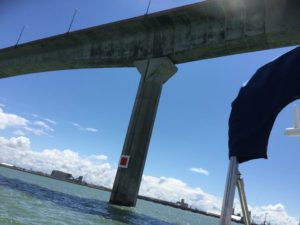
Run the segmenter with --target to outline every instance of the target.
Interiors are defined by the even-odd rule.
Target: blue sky
[[[199,187],[206,192],[222,198],[228,165],[227,146],[228,117],[231,109],[230,105],[236,96],[241,85],[250,78],[259,67],[293,48],[282,48],[187,63],[178,65],[178,73],[164,85],[152,137],[144,174],[148,176],[175,178],[194,188]],[[123,68],[121,69],[90,69],[39,73],[3,79],[0,80],[0,107],[6,115],[14,115],[27,120],[27,125],[22,127],[8,126],[0,130],[0,136],[8,140],[13,137],[22,136],[30,139],[31,149],[38,152],[47,149],[70,149],[85,157],[96,155],[106,156],[105,161],[112,168],[116,168],[123,144],[140,76],[135,68]],[[0,49],[14,45],[23,26],[27,25],[20,42],[22,43],[66,32],[75,8],[79,10],[71,30],[75,30],[145,14],[148,1],[134,0],[129,4],[124,0],[99,1],[93,0],[87,2],[64,0],[42,1],[0,0]],[[273,128],[269,143],[269,159],[250,161],[239,166],[245,179],[247,196],[250,206],[264,206],[282,204],[289,215],[299,218],[300,206],[299,180],[300,138],[291,138],[283,135],[284,129],[292,126],[292,106],[288,106],[280,113]],[[166,9],[195,2],[191,1],[152,0],[150,12]],[[193,172],[191,168],[202,168],[205,174]],[[43,121],[44,125],[37,123]]]

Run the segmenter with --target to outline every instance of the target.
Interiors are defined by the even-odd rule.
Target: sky
[[[112,68],[108,69],[84,69],[38,73],[2,79],[0,81],[0,163],[8,163],[45,172],[57,169],[72,173],[76,177],[82,175],[86,181],[110,187],[112,186],[137,90],[140,76],[136,68]],[[191,206],[210,211],[220,211],[228,165],[228,120],[231,108],[231,103],[237,95],[240,88],[255,72],[261,66],[293,48],[289,47],[192,62],[178,65],[178,72],[164,85],[149,148],[140,194],[172,201],[177,201],[184,198]],[[285,128],[292,127],[292,105],[288,105],[278,115],[271,134],[268,147],[269,159],[254,160],[240,165],[240,170],[244,178],[247,198],[253,217],[257,221],[262,221],[267,212],[267,219],[275,224],[298,224],[300,213],[299,173],[300,169],[300,138],[283,136]],[[50,1],[40,0],[0,0],[0,49],[15,45],[22,27],[26,26],[19,43],[23,43],[67,32],[74,10],[78,10],[71,31],[112,22],[145,14],[148,2],[143,0],[132,0],[130,4],[124,0],[101,1],[97,0],[82,1],[78,0],[54,0]],[[197,2],[179,0],[152,0],[149,13]],[[234,205],[239,208],[238,200]]]

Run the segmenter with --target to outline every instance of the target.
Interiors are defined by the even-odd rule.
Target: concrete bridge
[[[142,75],[122,153],[110,201],[111,203],[129,206],[135,206],[137,196],[141,181],[152,130],[163,84],[177,71],[175,64],[198,60],[267,49],[300,44],[300,0],[210,0],[203,2],[117,22],[47,38],[0,50],[0,78],[45,71],[85,68],[124,67],[136,67]]]

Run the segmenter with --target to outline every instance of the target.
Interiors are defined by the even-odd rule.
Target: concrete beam
[[[120,158],[120,163],[118,168],[111,195],[110,203],[125,206],[135,206],[146,160],[149,145],[156,114],[163,84],[178,70],[168,57],[147,60],[137,61],[134,64],[142,75],[130,122],[121,156],[127,157],[128,165],[121,165],[122,161]]]
[[[121,67],[133,67],[135,61],[151,58],[168,57],[176,64],[190,61],[217,57],[234,54],[300,44],[300,0],[210,0],[203,2],[143,16],[56,36],[0,50],[0,77],[4,77],[37,72],[82,68]]]

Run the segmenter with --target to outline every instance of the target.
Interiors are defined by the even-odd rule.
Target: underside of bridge
[[[141,80],[122,153],[126,162],[118,168],[110,202],[121,205],[134,206],[141,181],[152,130],[163,84],[176,72],[175,64],[235,54],[300,44],[300,0],[209,0],[203,2],[143,16],[42,39],[0,50],[0,78],[45,71],[50,71],[82,68],[135,67],[141,72]]]

